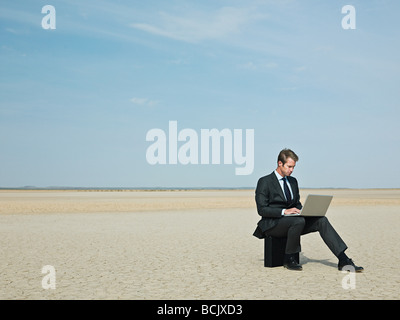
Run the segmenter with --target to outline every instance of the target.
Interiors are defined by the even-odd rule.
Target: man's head
[[[289,176],[291,175],[298,160],[298,157],[292,150],[288,149],[284,149],[279,153],[277,162],[278,162],[277,172],[283,177]]]

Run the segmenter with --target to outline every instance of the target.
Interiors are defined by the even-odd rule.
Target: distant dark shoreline
[[[0,191],[113,191],[117,192],[130,191],[189,191],[194,190],[192,191],[222,190],[220,191],[227,190],[255,190],[255,187],[56,187],[58,186],[50,187],[43,187],[26,186],[22,187],[0,187]],[[316,190],[325,189],[340,190],[338,189],[359,190],[395,190],[400,188],[359,188],[337,187],[304,187],[300,189],[314,189]]]
[[[35,190],[44,191],[101,191],[105,190],[112,191],[176,191],[199,190],[250,190],[255,188],[253,187],[0,187],[0,190],[28,190],[37,191]]]

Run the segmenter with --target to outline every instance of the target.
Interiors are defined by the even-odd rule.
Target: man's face
[[[283,164],[280,160],[278,163],[278,170],[280,171],[279,173],[283,176],[290,176],[292,173],[295,167],[296,163],[292,158],[288,158],[285,164]]]

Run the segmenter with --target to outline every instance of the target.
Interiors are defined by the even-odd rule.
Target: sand
[[[334,198],[327,216],[348,246],[347,254],[366,269],[363,273],[350,275],[337,271],[337,260],[325,245],[317,233],[302,236],[302,251],[300,257],[304,270],[300,272],[290,271],[282,267],[268,268],[263,267],[263,241],[251,236],[259,219],[255,208],[254,190],[137,191],[0,191],[0,233],[1,249],[0,272],[0,299],[228,299],[400,299],[399,253],[400,189],[356,190],[351,189],[305,190],[300,192],[303,200],[308,193],[333,194]],[[55,284],[55,289],[43,289],[42,280],[55,275],[47,284]],[[42,273],[42,268],[48,265],[54,267],[55,273]]]

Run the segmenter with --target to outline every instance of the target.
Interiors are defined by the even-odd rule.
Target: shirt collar
[[[275,170],[274,172],[276,176],[279,181],[284,178],[285,177],[283,177]]]

